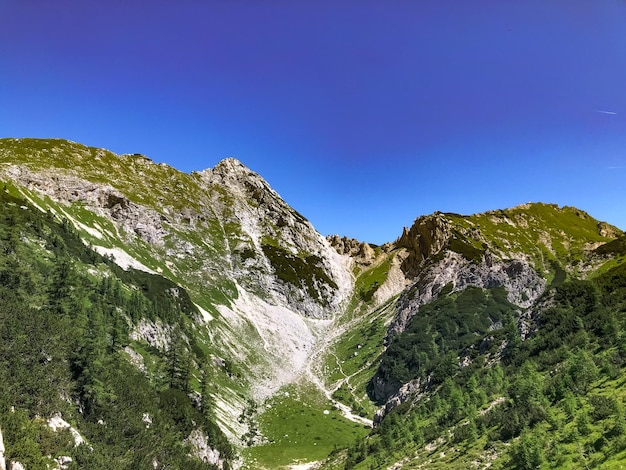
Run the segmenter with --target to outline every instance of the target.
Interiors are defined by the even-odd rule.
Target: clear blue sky
[[[620,0],[295,1],[182,1],[0,0],[0,137],[60,137],[122,153],[141,153],[184,171],[204,169],[231,155],[262,175],[293,206],[325,234],[337,233],[376,243],[394,240],[417,216],[438,210],[468,214],[537,200],[575,206],[626,230],[626,1]]]

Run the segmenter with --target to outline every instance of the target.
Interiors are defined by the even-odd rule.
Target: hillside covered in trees
[[[184,290],[160,276],[130,269],[126,271],[84,245],[72,227],[4,191],[0,191],[0,384],[0,423],[7,449],[6,460],[19,462],[29,469],[46,469],[58,455],[72,458],[70,468],[111,469],[132,469],[152,467],[154,461],[171,468],[218,468],[195,456],[191,436],[204,434],[212,447],[218,449],[223,460],[233,458],[232,447],[215,423],[211,409],[211,378],[198,367],[208,362],[201,347],[191,341],[189,315],[195,308]],[[134,366],[125,348],[134,340],[129,335],[130,328],[146,318],[172,327],[174,341],[165,352],[154,348],[143,353],[152,362]],[[56,414],[74,427],[84,442],[78,446],[69,428],[54,431],[45,420]]]
[[[626,461],[626,418],[624,406],[626,395],[626,263],[622,263],[586,280],[556,278],[528,318],[529,328],[526,339],[520,336],[514,309],[497,289],[484,290],[469,288],[459,293],[445,293],[422,309],[403,333],[394,340],[382,356],[381,367],[388,371],[389,379],[404,383],[414,379],[425,385],[423,393],[392,410],[367,438],[349,449],[346,455],[336,459],[328,467],[357,468],[383,468],[395,462],[403,462],[402,468],[456,468],[485,467],[526,469],[547,468],[617,468]],[[624,256],[624,238],[620,239],[597,250]],[[495,331],[489,326],[501,321],[503,327]]]

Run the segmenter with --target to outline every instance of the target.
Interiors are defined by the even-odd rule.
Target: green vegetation
[[[355,414],[370,418],[377,408],[366,392],[367,385],[378,368],[381,354],[384,350],[384,341],[389,323],[395,312],[394,307],[397,296],[378,306],[373,305],[375,293],[386,281],[396,252],[383,255],[381,247],[373,247],[378,259],[369,267],[355,267],[356,280],[352,297],[344,313],[335,323],[342,333],[332,343],[323,356],[323,374],[329,387],[334,390],[332,398],[350,407]]]
[[[52,216],[5,192],[0,192],[0,373],[0,417],[8,458],[23,463],[29,469],[45,468],[51,461],[48,456],[70,455],[76,468],[147,468],[155,460],[164,465],[176,468],[214,468],[190,456],[191,451],[185,440],[194,429],[200,429],[227,460],[233,456],[233,450],[215,423],[208,409],[191,400],[193,365],[207,362],[193,341],[188,318],[198,312],[183,289],[162,277],[132,270],[124,271],[83,244],[68,222],[60,223]],[[124,348],[130,345],[129,331],[136,322],[149,320],[170,324],[172,345],[167,352],[146,347],[144,362],[150,365],[150,372],[144,376],[132,362]],[[76,427],[88,443],[75,447],[68,430],[54,434],[44,421],[59,413]]]
[[[303,257],[294,255],[277,245],[271,244],[263,244],[262,247],[264,253],[270,261],[275,271],[276,276],[282,281],[298,288],[304,288],[311,298],[315,299],[323,305],[328,305],[328,301],[322,294],[322,284],[337,290],[337,285],[325,272],[322,265],[322,259],[314,255],[307,255]]]
[[[408,241],[402,269],[416,280],[424,266],[441,259],[449,249],[474,263],[527,258],[547,281],[548,293],[526,311],[508,303],[505,290],[469,288],[457,293],[449,283],[434,302],[422,306],[405,331],[385,346],[387,327],[398,309],[397,296],[378,306],[378,291],[387,279],[398,249],[374,247],[375,261],[369,266],[354,265],[355,287],[342,315],[334,323],[320,364],[315,364],[333,398],[370,418],[376,408],[370,396],[382,399],[411,380],[420,392],[389,412],[372,432],[343,418],[322,392],[309,383],[292,384],[264,403],[250,401],[250,379],[262,373],[268,358],[258,346],[264,343],[252,320],[233,321],[221,306],[234,304],[240,287],[267,300],[262,286],[254,286],[267,256],[276,278],[296,294],[295,302],[307,295],[324,307],[337,286],[327,273],[322,259],[279,239],[291,216],[261,221],[261,254],[235,208],[268,204],[265,188],[253,187],[247,200],[200,174],[186,174],[137,154],[121,155],[57,139],[0,139],[0,166],[21,165],[41,174],[57,168],[62,191],[65,178],[82,178],[107,189],[96,196],[104,212],[93,211],[81,202],[66,204],[7,180],[0,200],[0,420],[9,459],[20,461],[30,470],[53,467],[53,457],[72,456],[72,468],[152,468],[154,461],[164,468],[213,468],[193,456],[186,438],[199,430],[229,463],[236,452],[216,424],[217,403],[225,409],[249,403],[239,420],[250,430],[238,443],[249,468],[280,468],[297,461],[327,460],[327,468],[387,468],[400,461],[404,468],[619,468],[626,463],[626,238],[606,236],[619,231],[574,208],[539,203],[475,215],[437,214],[433,229],[420,232],[424,246]],[[162,237],[154,244],[132,234],[105,211],[134,209],[133,216],[153,217]],[[108,256],[100,256],[88,244],[143,264],[154,273],[121,268]],[[69,429],[52,431],[46,421],[60,413],[88,442],[77,446]],[[154,342],[132,334],[140,326],[154,329]],[[301,224],[306,220],[297,212],[281,206]],[[200,319],[207,313],[215,318],[206,326]],[[388,387],[375,390],[373,376]],[[432,259],[422,260],[437,247]]]
[[[468,468],[476,461],[496,468],[619,468],[618,463],[623,464],[626,446],[626,424],[624,412],[626,393],[626,263],[591,280],[571,280],[554,287],[545,295],[553,300],[535,317],[536,331],[525,341],[521,341],[517,329],[510,325],[511,312],[497,291],[468,290],[442,298],[422,308],[407,330],[392,343],[382,359],[401,382],[420,376],[425,380],[424,396],[407,402],[390,412],[368,438],[338,454],[328,464],[328,468],[383,468],[408,456],[411,463],[403,468]],[[484,338],[487,317],[495,320],[499,314],[503,322],[501,329]],[[434,344],[445,351],[436,358],[432,352],[420,355],[421,350]],[[499,350],[502,363],[492,361]],[[429,330],[434,341],[421,336]],[[461,366],[459,358],[471,358]],[[478,333],[473,341],[469,341],[472,333]]]
[[[117,189],[123,193],[132,202],[152,207],[160,207],[169,206],[177,210],[197,207],[197,201],[203,193],[196,177],[176,170],[164,164],[152,164],[151,160],[141,154],[117,155],[104,149],[89,147],[62,139],[34,139],[30,138],[16,139],[5,138],[0,140],[0,163],[20,164],[36,171],[47,170],[51,168],[62,169],[69,173],[82,178],[88,175],[90,181],[107,185],[115,184]],[[128,176],[129,172],[141,176],[137,179],[129,180]],[[185,196],[194,193],[194,200]]]
[[[485,290],[473,287],[469,287],[461,292],[440,296],[434,301],[422,307],[418,315],[412,318],[405,331],[393,340],[382,356],[380,368],[378,374],[387,382],[398,386],[417,378],[437,384],[456,374],[459,370],[458,359],[459,354],[471,360],[482,354],[493,353],[499,343],[506,326],[512,325],[516,307],[508,302],[504,288]]]
[[[562,265],[572,266],[584,259],[588,243],[597,242],[608,242],[613,239],[601,235],[598,221],[584,212],[572,207],[559,207],[553,204],[533,203],[509,209],[492,211],[468,216],[453,214],[443,214],[455,229],[456,234],[450,242],[450,249],[459,252],[471,260],[478,260],[486,248],[506,259],[521,253],[531,257],[537,269],[542,270],[548,278],[554,265],[550,262],[556,260]]]
[[[363,438],[369,432],[366,428],[345,419],[337,409],[321,393],[313,384],[301,383],[283,388],[273,397],[263,404],[264,409],[259,416],[260,430],[267,441],[260,445],[248,448],[245,453],[250,469],[277,469],[299,460],[309,461],[322,460],[334,449],[352,444],[357,439]]]
[[[333,398],[349,406],[355,413],[365,417],[371,417],[376,410],[374,404],[367,395],[366,388],[368,383],[380,364],[380,356],[384,350],[383,339],[386,335],[388,320],[393,314],[392,301],[375,310],[370,314],[353,321],[350,328],[337,340],[335,345],[328,350],[325,359],[324,372],[328,383],[333,387],[339,387],[333,394]]]
[[[450,240],[448,245],[449,249],[462,255],[467,259],[475,263],[479,263],[485,254],[486,244],[481,244],[479,241],[468,238],[457,232]]]
[[[374,294],[387,278],[393,259],[392,257],[388,257],[377,265],[358,276],[355,286],[355,292],[357,292],[362,302],[370,302]]]

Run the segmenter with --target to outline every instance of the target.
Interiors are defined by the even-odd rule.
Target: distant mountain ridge
[[[394,241],[378,246],[337,236],[323,237],[303,216],[291,208],[261,177],[231,157],[210,169],[186,174],[141,155],[121,155],[59,139],[0,139],[0,182],[4,187],[7,221],[16,217],[13,207],[24,206],[30,218],[19,218],[18,227],[61,224],[65,243],[79,238],[90,255],[52,249],[48,233],[23,231],[21,241],[11,241],[15,233],[7,228],[5,244],[17,243],[28,259],[44,258],[43,268],[33,261],[28,270],[51,269],[59,255],[86,276],[82,291],[114,275],[125,293],[113,318],[128,325],[111,349],[148,381],[166,404],[166,390],[184,391],[190,409],[198,409],[217,425],[235,447],[231,453],[211,427],[182,428],[179,444],[192,446],[198,468],[227,467],[280,468],[296,461],[323,461],[338,443],[349,450],[335,452],[326,466],[390,465],[401,460],[376,449],[376,443],[396,427],[394,416],[417,408],[481,361],[491,365],[509,362],[512,343],[527,345],[544,334],[544,312],[558,300],[560,286],[579,280],[594,283],[618,273],[624,263],[623,232],[575,208],[536,203],[467,216],[439,212],[419,218]],[[74,370],[67,389],[80,405],[56,410],[82,423],[96,440],[84,408],[90,401],[79,393],[83,368]],[[3,439],[10,459],[35,461],[32,455],[14,451],[19,434],[12,431]],[[131,315],[128,302],[135,291],[144,293],[152,308]],[[151,464],[157,468],[173,464],[157,451]],[[355,459],[354,439],[371,449]],[[497,447],[495,461],[507,461],[506,447]],[[130,408],[124,412],[143,420],[144,410]],[[95,379],[105,383],[110,370],[105,367]],[[97,304],[99,294],[95,292],[81,301]],[[362,424],[377,424],[369,438]],[[323,431],[332,421],[337,437]],[[85,458],[80,452],[64,449],[75,459]],[[8,395],[2,405],[10,409],[12,398]],[[105,336],[117,335],[108,325]],[[503,439],[518,439],[519,431]],[[86,311],[82,321],[93,321]]]

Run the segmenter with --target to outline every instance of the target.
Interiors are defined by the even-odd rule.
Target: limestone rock
[[[420,271],[422,262],[442,250],[452,235],[452,229],[450,224],[445,217],[440,213],[436,212],[431,215],[418,217],[410,229],[404,228],[402,234],[394,244],[396,248],[405,248],[409,254],[403,264],[403,271],[410,277],[416,277]]]
[[[70,466],[73,461],[72,457],[66,456],[60,456],[56,458],[55,458],[60,470],[64,470],[66,469]]]
[[[476,264],[466,259],[461,255],[452,251],[448,251],[441,261],[437,262],[429,267],[421,274],[416,282],[404,292],[398,302],[397,313],[389,329],[389,338],[393,337],[405,330],[410,320],[418,312],[419,307],[436,299],[438,295],[447,284],[452,283],[453,291],[460,291],[470,286],[482,288],[504,287],[507,292],[507,299],[512,303],[524,308],[529,307],[545,291],[546,281],[534,269],[528,262],[523,259],[495,262],[487,256],[480,264]]]
[[[187,436],[186,442],[191,445],[193,451],[193,455],[202,461],[209,464],[217,466],[220,470],[224,468],[224,460],[220,456],[220,452],[210,447],[208,440],[208,436],[203,433],[200,429],[194,429],[188,437]]]
[[[401,404],[410,399],[414,401],[418,401],[423,396],[429,385],[428,380],[423,382],[419,378],[403,385],[391,396],[387,400],[384,406],[377,410],[374,417],[374,426],[379,425],[385,415]]]
[[[609,238],[616,238],[624,233],[620,231],[620,230],[613,226],[605,222],[598,222],[598,232],[601,236]]]
[[[327,238],[330,244],[340,255],[346,255],[353,259],[356,264],[364,266],[368,266],[372,264],[376,256],[373,248],[368,243],[359,241],[355,239],[346,237],[341,237],[338,235],[327,236]]]
[[[6,470],[6,463],[4,455],[5,451],[2,432],[1,428],[0,427],[0,470]]]
[[[60,173],[41,173],[33,171],[26,167],[10,166],[2,171],[9,177],[29,189],[48,196],[53,199],[67,204],[80,203],[91,209],[98,214],[106,216],[118,226],[130,238],[133,234],[145,241],[156,246],[162,246],[165,234],[161,216],[158,212],[132,202],[118,190],[109,184],[97,184],[70,174]]]

